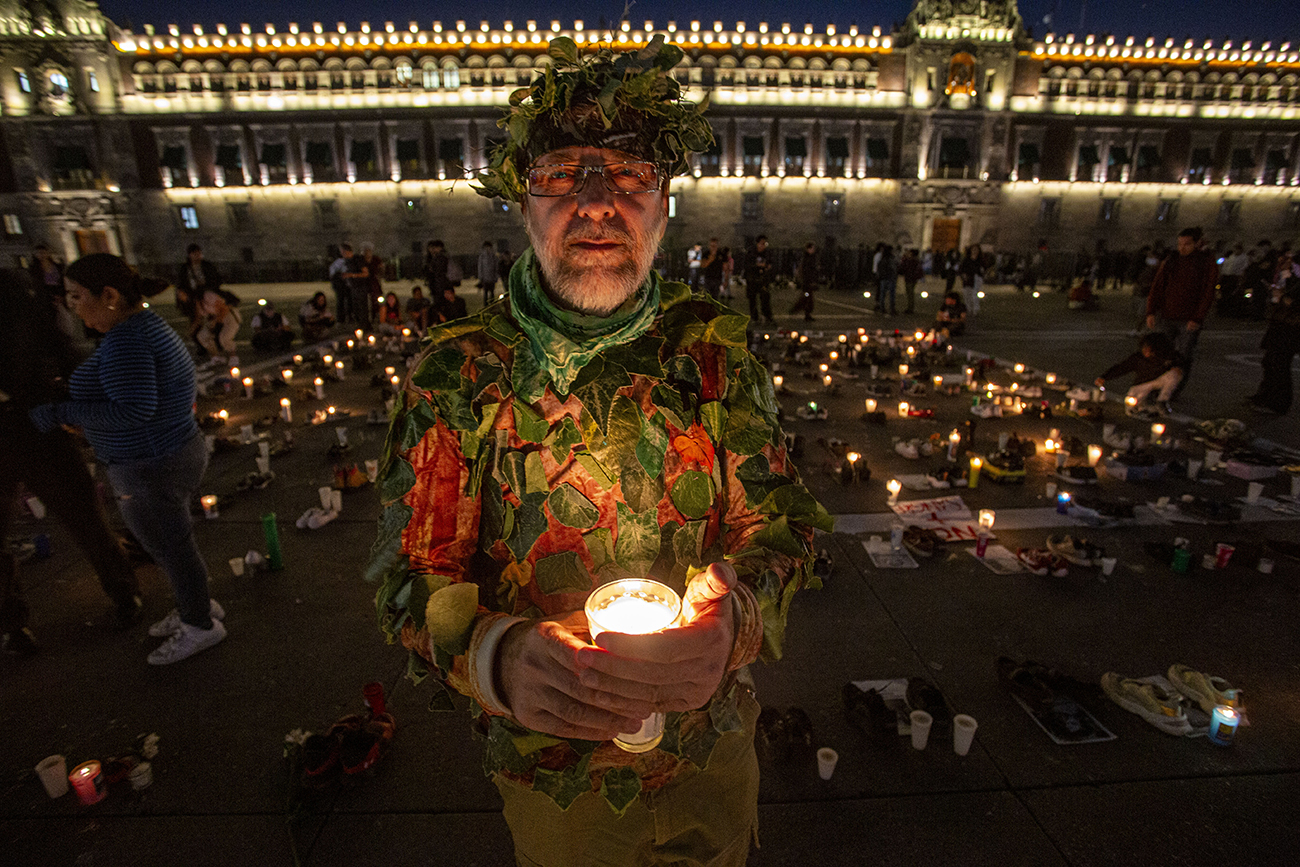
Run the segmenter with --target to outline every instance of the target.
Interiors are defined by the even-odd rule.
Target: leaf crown
[[[519,202],[527,195],[526,173],[534,158],[563,147],[580,146],[611,148],[634,154],[654,163],[670,176],[686,172],[688,153],[705,151],[715,140],[709,123],[703,116],[709,100],[697,104],[682,98],[680,84],[668,73],[683,57],[682,50],[659,35],[639,51],[616,53],[607,45],[583,56],[572,38],[560,36],[550,40],[547,53],[552,62],[526,87],[511,93],[508,107],[496,124],[508,134],[490,153],[488,167],[478,173],[473,187],[480,195]]]

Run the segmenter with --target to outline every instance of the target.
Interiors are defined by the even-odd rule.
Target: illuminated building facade
[[[404,257],[407,273],[427,240],[440,236],[454,253],[473,254],[485,239],[523,248],[519,215],[453,181],[484,161],[501,104],[545,62],[546,39],[564,33],[580,43],[634,47],[660,31],[687,51],[679,73],[692,100],[709,95],[718,144],[675,183],[667,247],[680,248],[714,235],[737,247],[761,232],[790,247],[810,240],[849,249],[884,241],[939,249],[976,242],[1018,252],[1035,244],[1132,246],[1195,222],[1223,240],[1293,237],[1300,228],[1300,58],[1291,44],[1241,43],[1050,34],[1030,39],[1012,0],[920,0],[900,30],[720,21],[629,22],[601,31],[582,21],[318,23],[251,26],[148,26],[138,33],[120,29],[87,0],[0,0],[0,204],[5,252],[13,259],[43,240],[70,258],[90,250],[118,251],[143,267],[174,266],[192,240],[239,275],[319,279],[329,243],[373,241],[384,257]]]

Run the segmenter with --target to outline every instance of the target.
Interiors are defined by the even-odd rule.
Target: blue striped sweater
[[[54,406],[57,422],[81,427],[100,461],[121,462],[173,454],[199,431],[194,413],[196,384],[194,364],[178,334],[152,311],[145,310],[132,316],[109,330],[94,353],[74,371],[69,380],[71,400]]]

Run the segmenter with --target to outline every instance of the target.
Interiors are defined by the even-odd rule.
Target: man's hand
[[[1186,325],[1186,331],[1190,333],[1200,330],[1201,325],[1194,321],[1189,320]]]
[[[729,596],[737,581],[736,573],[727,563],[715,563],[692,580],[684,597],[682,626],[647,635],[629,635],[604,631],[596,639],[597,646],[579,651],[580,680],[583,685],[607,694],[648,702],[655,711],[685,711],[703,706],[713,694],[725,674],[733,643],[732,603]]]
[[[1145,320],[1146,328],[1151,329],[1155,328],[1156,318],[1154,314],[1148,314]]]
[[[606,741],[620,732],[635,731],[655,709],[648,700],[632,698],[586,685],[579,677],[578,653],[589,646],[562,623],[551,621],[519,623],[507,632],[499,649],[496,661],[501,697],[515,718],[529,728],[557,736]]]

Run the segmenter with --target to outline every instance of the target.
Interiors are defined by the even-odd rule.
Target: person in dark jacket
[[[813,321],[813,311],[815,298],[814,294],[817,290],[820,277],[815,244],[809,241],[806,245],[799,267],[798,278],[801,295],[789,312],[793,314],[802,310],[804,314],[804,321],[809,322]]]
[[[220,292],[223,279],[215,265],[205,259],[200,245],[192,242],[186,249],[187,260],[179,267],[174,290],[177,308],[190,319],[188,336],[196,342],[203,353],[210,350],[199,341],[199,335],[205,324],[205,317],[202,310],[202,300],[206,291]]]
[[[890,315],[896,315],[896,296],[898,276],[898,270],[897,261],[894,257],[892,245],[884,245],[877,266],[877,271],[876,275],[878,288],[876,310],[880,312],[886,312]]]
[[[1179,232],[1177,253],[1166,258],[1157,269],[1147,301],[1145,326],[1150,330],[1162,332],[1174,342],[1175,349],[1184,360],[1183,379],[1172,395],[1176,397],[1185,386],[1202,326],[1214,300],[1218,278],[1218,268],[1212,256],[1201,248],[1202,233],[1200,227],[1188,227]]]
[[[1285,416],[1293,401],[1292,360],[1300,350],[1300,298],[1300,267],[1293,263],[1290,251],[1282,254],[1279,260],[1278,276],[1273,285],[1267,314],[1268,324],[1261,345],[1264,350],[1261,381],[1255,393],[1248,400],[1253,409]]]
[[[770,285],[775,275],[766,235],[760,235],[756,240],[754,249],[749,254],[745,270],[746,292],[751,322],[759,323],[775,324],[771,311],[771,296]],[[760,320],[760,309],[763,316]]]
[[[25,274],[17,271],[0,271],[0,352],[0,464],[0,538],[6,537],[14,517],[17,490],[20,483],[62,522],[94,568],[105,592],[115,602],[117,624],[126,627],[136,623],[143,608],[138,582],[117,535],[109,528],[107,515],[98,497],[84,458],[72,436],[60,426],[41,434],[27,415],[32,408],[61,397],[63,383],[79,361],[68,335],[58,328],[53,298],[37,289]],[[30,655],[39,649],[28,624],[29,612],[23,597],[15,556],[6,548],[0,551],[0,648],[13,655]]]
[[[915,310],[915,292],[917,284],[924,279],[924,269],[917,249],[913,248],[906,251],[899,263],[898,272],[904,283],[906,298],[905,314],[913,314]]]
[[[1169,402],[1176,388],[1184,377],[1186,360],[1177,352],[1174,342],[1164,333],[1152,332],[1142,336],[1138,350],[1108,369],[1094,380],[1097,387],[1104,387],[1108,381],[1130,373],[1134,375],[1135,384],[1129,390],[1127,396],[1134,398],[1139,405],[1155,391],[1157,402],[1164,411],[1169,412]]]

